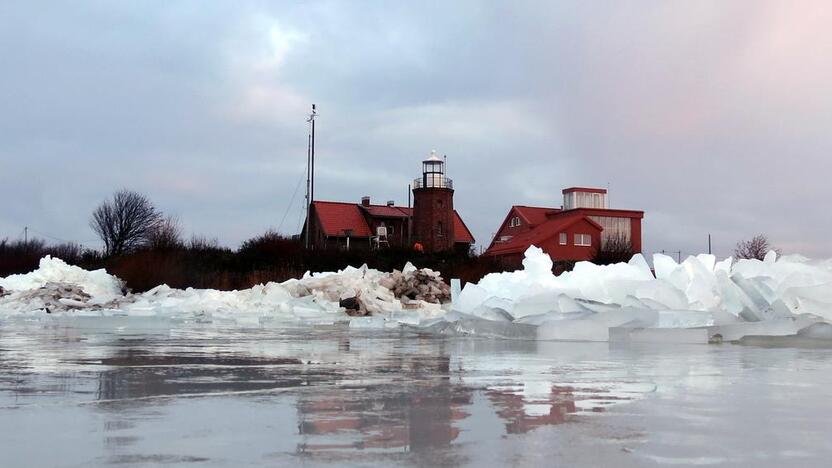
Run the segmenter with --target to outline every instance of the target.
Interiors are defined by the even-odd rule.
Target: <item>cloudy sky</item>
[[[729,255],[737,240],[765,232],[783,251],[830,257],[832,154],[832,2],[755,1],[393,2],[326,1],[266,2],[25,2],[0,2],[0,237],[17,238],[28,225],[34,233],[96,245],[87,221],[95,206],[119,187],[145,192],[161,209],[180,218],[187,233],[204,234],[230,246],[270,228],[294,234],[301,224],[302,184],[306,154],[306,115],[312,102],[319,107],[316,198],[357,201],[363,196],[406,203],[408,184],[431,149],[448,156],[449,175],[455,180],[455,204],[481,244],[487,243],[512,204],[560,206],[563,186],[609,186],[613,208],[644,209],[644,251],[703,252],[711,232],[716,254]]]

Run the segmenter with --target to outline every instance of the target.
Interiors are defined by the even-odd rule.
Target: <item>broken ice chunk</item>
[[[614,327],[609,330],[610,338],[610,343],[650,343],[673,344],[709,344],[709,334],[707,329],[703,328],[692,328],[688,329],[678,328],[644,328]]]

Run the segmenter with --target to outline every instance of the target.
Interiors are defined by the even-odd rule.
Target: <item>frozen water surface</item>
[[[408,330],[367,330],[341,325],[288,328],[221,328],[138,317],[0,321],[0,466],[142,466],[152,464],[191,466],[338,465],[387,466],[391,464],[436,465],[641,466],[665,465],[826,466],[831,456],[832,349],[825,347],[789,347],[789,342],[760,340],[760,345],[709,345],[517,341],[422,335]]]

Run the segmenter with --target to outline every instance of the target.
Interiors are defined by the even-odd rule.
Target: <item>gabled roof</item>
[[[371,236],[371,232],[365,218],[360,209],[358,204],[352,203],[321,201],[313,201],[314,209],[324,234],[328,236],[344,236],[346,230],[352,230],[352,237],[367,237]]]
[[[463,221],[458,212],[457,213],[455,209],[454,232],[455,238],[455,242],[468,243],[473,244],[475,240],[472,234]]]
[[[372,218],[407,218],[412,216],[412,208],[382,205],[372,205],[367,207],[354,203],[322,201],[313,201],[314,209],[325,236],[335,237],[344,236],[346,230],[352,230],[351,237],[371,237],[372,233],[364,213]],[[468,243],[474,244],[475,239],[455,209],[454,230],[455,242]]]
[[[595,229],[599,231],[603,230],[602,226],[585,216],[579,215],[571,216],[559,216],[549,219],[545,222],[529,231],[527,231],[515,236],[506,242],[497,243],[493,243],[485,253],[485,255],[498,255],[524,252],[531,245],[539,245],[553,236],[567,229],[576,223],[582,221],[586,221]]]
[[[561,211],[561,208],[535,207],[520,205],[515,205],[511,207],[523,220],[527,224],[531,226],[535,226],[543,223],[547,221],[547,216]]]

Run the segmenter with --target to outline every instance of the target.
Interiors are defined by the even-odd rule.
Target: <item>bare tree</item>
[[[103,241],[106,255],[121,255],[145,244],[150,234],[162,220],[161,215],[147,197],[139,193],[127,190],[120,190],[114,194],[112,200],[104,202],[95,209],[90,222],[90,226]]]
[[[752,239],[738,242],[735,248],[734,255],[737,259],[754,259],[763,260],[768,252],[772,250],[779,254],[779,250],[772,247],[767,237],[762,234],[760,234],[753,237]]]
[[[182,229],[179,221],[177,217],[168,216],[160,221],[154,228],[149,231],[147,241],[148,246],[153,249],[162,250],[171,250],[180,248],[184,246],[182,238]]]

